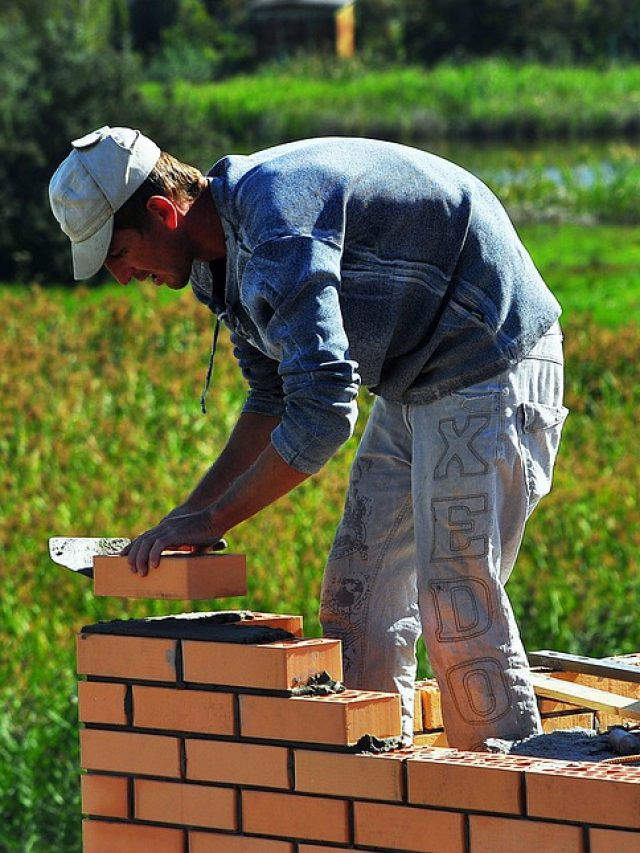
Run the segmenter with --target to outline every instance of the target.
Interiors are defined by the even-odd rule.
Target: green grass
[[[94,598],[88,583],[49,562],[46,541],[52,535],[131,535],[146,528],[182,499],[220,449],[241,407],[244,389],[223,335],[206,418],[199,413],[198,399],[207,361],[213,318],[186,292],[177,296],[143,285],[123,290],[118,287],[43,290],[11,286],[0,288],[4,326],[0,344],[0,434],[2,511],[0,521],[3,642],[0,657],[0,849],[14,853],[79,851],[78,749],[75,701],[74,636],[83,625],[103,619],[175,612],[186,608],[182,603],[136,602]],[[566,427],[553,492],[534,514],[509,588],[528,648],[547,647],[603,655],[640,649],[640,626],[635,607],[640,591],[636,562],[640,531],[637,485],[640,473],[635,447],[639,398],[636,361],[640,338],[636,312],[640,295],[638,228],[537,225],[521,228],[524,241],[566,308],[567,402],[572,412]],[[231,547],[248,554],[249,592],[246,598],[198,604],[200,608],[246,607],[304,614],[307,634],[318,634],[317,607],[322,568],[340,512],[356,436],[328,465],[295,493],[230,533]],[[364,394],[357,434],[361,432],[371,400]]]
[[[522,238],[549,285],[563,305],[563,322],[573,323],[580,315],[589,315],[597,325],[613,327],[629,321],[636,321],[640,313],[640,227],[619,228],[611,226],[593,227],[566,225],[560,228],[552,225],[527,225],[519,229]]]
[[[611,138],[640,131],[640,66],[599,68],[553,67],[491,59],[460,65],[444,64],[430,70],[417,67],[372,68],[359,64],[326,64],[319,61],[269,67],[254,75],[201,84],[178,81],[169,85],[147,82],[142,87],[144,98],[158,117],[184,117],[186,124],[202,133],[202,142],[210,147],[213,140],[247,147],[306,136],[334,134],[370,135],[406,140],[426,140],[454,138],[526,140],[540,138]]]

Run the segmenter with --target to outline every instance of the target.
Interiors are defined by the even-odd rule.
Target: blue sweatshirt
[[[230,327],[234,351],[250,389],[244,410],[282,417],[272,436],[273,446],[287,463],[305,473],[315,473],[352,433],[357,414],[357,394],[360,383],[383,398],[404,403],[429,402],[494,375],[522,359],[560,314],[560,307],[539,274],[499,201],[484,184],[460,167],[433,155],[393,143],[363,139],[321,138],[286,144],[251,155],[223,157],[209,172],[210,190],[224,229],[227,254],[224,275],[217,274],[216,266],[195,262],[191,278],[193,291]]]

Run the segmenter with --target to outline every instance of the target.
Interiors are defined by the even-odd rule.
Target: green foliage
[[[432,66],[446,58],[464,62],[477,57],[498,56],[558,63],[577,62],[601,62],[609,60],[637,60],[640,56],[640,10],[634,0],[486,0],[462,3],[451,0],[358,0],[358,16],[361,48],[366,53],[393,61],[410,61]]]
[[[588,227],[581,225],[538,224],[521,227],[521,235],[551,288],[557,295],[563,307],[563,321],[571,327],[582,317],[587,316],[599,326],[615,327],[628,318],[636,318],[640,312],[640,228]],[[626,366],[622,375],[627,375]]]
[[[190,82],[206,82],[215,78],[221,61],[220,55],[215,46],[217,28],[201,0],[182,0],[178,6],[176,18],[172,26],[164,30],[161,38],[162,48],[148,66],[147,73],[150,78],[165,82],[177,79]]]
[[[198,398],[206,366],[213,317],[186,292],[178,295],[142,285],[125,293],[118,287],[65,289],[1,288],[0,301],[5,322],[0,347],[0,455],[11,462],[0,469],[3,510],[0,520],[3,643],[0,658],[0,848],[11,852],[80,851],[77,725],[74,692],[74,636],[83,625],[101,620],[178,612],[190,606],[180,602],[141,602],[94,598],[89,582],[49,563],[46,540],[53,535],[130,535],[148,527],[184,497],[222,447],[242,405],[245,389],[223,334],[206,418],[199,413]],[[636,381],[639,326],[624,324],[640,307],[639,229],[535,226],[523,230],[525,242],[566,309],[567,403],[570,409],[552,493],[533,514],[509,589],[528,648],[548,647],[601,656],[640,649],[640,626],[632,604],[640,594],[640,580],[635,565],[640,533],[637,487],[640,471],[634,448],[640,392]],[[350,460],[372,399],[363,392],[356,436],[321,472],[289,496],[230,533],[231,547],[248,555],[249,587],[247,598],[198,603],[200,609],[239,607],[304,614],[306,634],[318,635],[317,607],[322,570],[341,511]],[[586,312],[597,309],[597,324]]]
[[[0,87],[4,95],[0,119],[0,177],[5,188],[4,226],[0,235],[0,276],[9,280],[66,280],[70,267],[68,243],[50,214],[46,188],[56,166],[69,151],[69,140],[105,123],[139,126],[166,150],[205,169],[229,150],[245,150],[311,135],[350,134],[396,139],[433,147],[453,138],[473,140],[610,137],[640,128],[640,65],[622,69],[556,69],[491,60],[460,67],[444,65],[430,72],[415,67],[375,70],[361,63],[329,64],[314,57],[270,66],[260,74],[198,85],[185,81],[141,84],[139,64],[131,53],[106,46],[98,52],[88,46],[74,21],[49,22],[42,32],[32,32],[23,22],[0,18]],[[548,218],[631,223],[638,221],[636,194],[638,171],[636,151],[630,146],[611,146],[602,163],[591,160],[552,170],[547,162],[505,163],[481,175],[498,191],[520,222]],[[203,54],[194,49],[193,77],[200,73]],[[186,65],[186,54],[177,52],[176,65]],[[204,7],[192,7],[197,21]],[[585,183],[585,164],[592,176]]]
[[[145,57],[145,72],[148,79],[166,83],[178,79],[194,82],[212,81],[220,76],[255,65],[255,54],[249,31],[246,5],[235,0],[218,0],[214,3],[208,3],[204,0],[165,0],[157,4],[150,4],[142,0],[132,0],[131,7],[133,44]]]
[[[313,135],[350,134],[423,142],[446,139],[509,140],[513,143],[536,139],[603,137],[609,139],[636,132],[640,125],[640,66],[603,69],[572,68],[556,69],[534,64],[518,65],[501,60],[480,61],[463,66],[443,65],[429,72],[417,67],[399,67],[376,70],[359,62],[337,65],[313,57],[267,66],[259,75],[241,76],[211,84],[195,85],[179,81],[167,86],[147,82],[142,88],[145,99],[158,124],[163,116],[171,126],[173,109],[180,108],[188,118],[187,132],[196,127],[200,132],[200,149],[206,145],[208,162],[212,141],[225,138],[235,146],[252,147]],[[194,150],[193,158],[200,163],[203,150]]]
[[[21,0],[19,5],[9,0],[0,0],[0,20],[8,24],[22,24],[30,33],[39,38],[46,37],[50,29],[58,27],[66,21],[73,21],[75,30],[86,49],[96,51],[122,44],[129,27],[129,18],[127,0]]]
[[[147,58],[159,49],[163,32],[174,24],[178,9],[178,0],[129,0],[131,37],[133,48]]]
[[[3,227],[0,231],[0,277],[11,280],[66,277],[69,269],[69,243],[53,220],[48,204],[48,184],[55,167],[70,151],[70,140],[104,124],[128,124],[139,119],[142,113],[137,85],[137,65],[133,56],[105,45],[96,50],[87,39],[80,22],[62,17],[58,20],[48,20],[39,31],[32,30],[21,20],[0,19],[0,90],[4,93],[0,115],[0,178],[3,188]]]

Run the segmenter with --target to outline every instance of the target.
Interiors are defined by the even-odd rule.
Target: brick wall
[[[79,705],[82,775],[84,853],[315,853],[344,850],[433,851],[440,853],[486,853],[524,851],[563,853],[626,853],[640,850],[640,769],[473,753],[422,745],[443,738],[437,688],[433,682],[420,683],[415,747],[374,754],[352,751],[364,733],[388,739],[400,735],[400,705],[396,695],[359,691],[317,695],[296,695],[297,688],[320,670],[341,678],[340,648],[336,640],[304,640],[300,617],[250,613],[223,628],[236,634],[231,644],[209,629],[209,614],[186,614],[180,619],[135,620],[87,626],[78,637]],[[578,718],[569,706],[544,703],[546,719]],[[237,642],[257,629],[276,632],[277,639]]]

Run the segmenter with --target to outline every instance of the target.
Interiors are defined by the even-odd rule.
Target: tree
[[[48,203],[48,184],[54,168],[70,151],[70,140],[104,124],[126,124],[139,122],[143,115],[137,88],[140,77],[138,64],[128,51],[111,48],[108,38],[99,51],[93,48],[85,30],[73,19],[47,20],[32,31],[26,19],[8,16],[0,19],[0,178],[3,188],[2,227],[0,231],[0,279],[6,280],[68,281],[71,273],[68,241],[53,219]]]
[[[177,79],[185,79],[194,82],[205,82],[246,67],[251,63],[253,52],[248,30],[248,20],[244,4],[240,6],[237,0],[218,0],[215,5],[201,0],[177,0],[174,5],[171,23],[160,30],[157,50],[147,66],[147,75],[156,80],[167,82]]]

